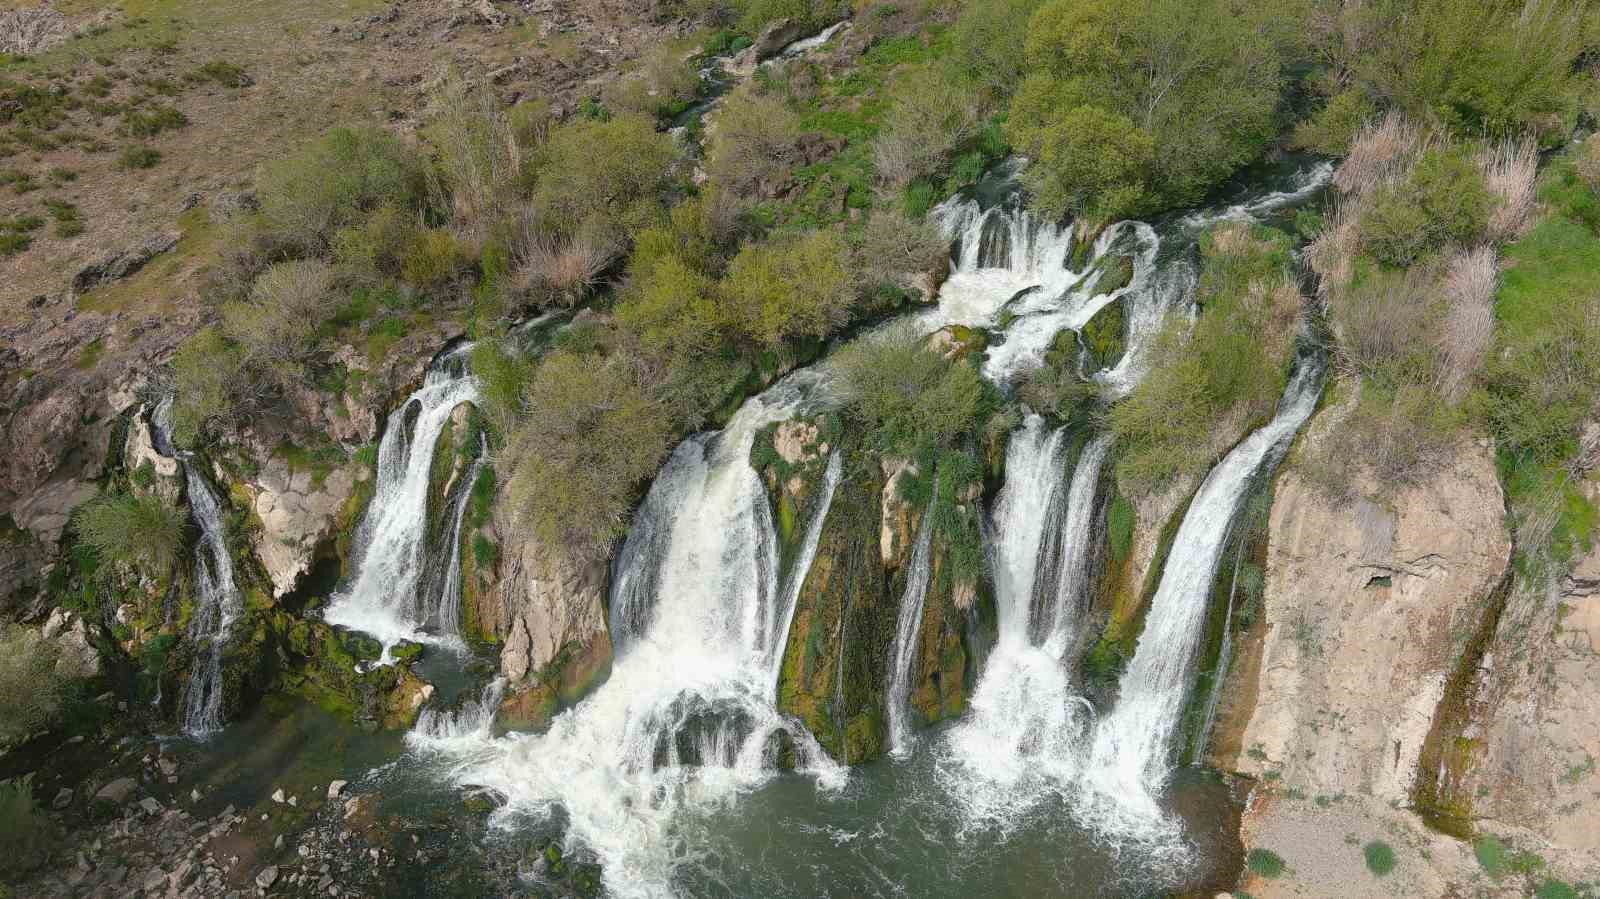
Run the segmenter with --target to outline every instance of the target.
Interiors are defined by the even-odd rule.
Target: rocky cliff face
[[[500,669],[509,682],[501,720],[522,727],[542,727],[561,704],[571,704],[599,683],[609,671],[612,651],[605,615],[610,572],[604,559],[577,563],[561,550],[545,546],[518,528],[503,494],[496,503],[490,530],[499,548],[497,559],[475,588],[464,594],[479,637],[501,644]]]
[[[1447,682],[1509,564],[1511,547],[1491,451],[1478,441],[1460,445],[1451,461],[1425,483],[1398,491],[1363,482],[1351,502],[1328,497],[1292,459],[1279,480],[1270,520],[1265,589],[1257,646],[1247,648],[1230,674],[1223,715],[1233,739],[1220,738],[1213,748],[1213,760],[1221,767],[1259,777],[1273,773],[1285,783],[1315,794],[1360,793],[1399,803],[1409,802],[1422,750]],[[1326,415],[1307,437],[1315,442],[1337,419]]]

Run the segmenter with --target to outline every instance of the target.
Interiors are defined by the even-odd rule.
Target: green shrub
[[[208,80],[225,87],[234,88],[240,88],[252,83],[243,68],[235,64],[222,60],[214,60],[204,64],[195,71],[194,75],[196,80]]]
[[[619,321],[638,336],[647,347],[667,357],[692,358],[718,351],[727,332],[727,316],[714,295],[715,283],[673,252],[636,274],[617,311]]]
[[[960,436],[981,424],[987,410],[995,404],[993,393],[970,360],[954,362],[928,347],[907,330],[856,341],[835,355],[834,362],[848,415],[859,423],[868,443],[883,452],[912,456],[922,451],[954,446]]]
[[[954,28],[953,60],[959,69],[983,87],[996,94],[1006,95],[1023,75],[1025,45],[1030,19],[1044,0],[993,0],[965,4]]]
[[[574,233],[592,216],[623,225],[629,232],[643,225],[643,214],[654,215],[676,151],[672,137],[657,132],[652,119],[627,113],[605,121],[578,119],[553,128],[537,159],[541,174],[533,191],[533,207],[542,226],[563,233]]]
[[[470,367],[479,383],[479,406],[488,422],[492,433],[497,440],[503,440],[511,434],[522,414],[522,394],[533,369],[533,364],[527,357],[506,345],[502,338],[492,337],[479,340],[473,345]]]
[[[673,428],[665,409],[651,397],[637,365],[618,354],[603,357],[560,348],[549,353],[533,372],[523,393],[524,416],[509,440],[505,456],[512,468],[508,485],[510,501],[537,538],[584,558],[604,556],[615,537],[623,532],[637,485],[656,471],[670,444]]]
[[[1492,878],[1497,879],[1509,871],[1508,850],[1504,843],[1492,835],[1483,835],[1473,842],[1474,854],[1481,868]]]
[[[437,228],[420,231],[401,264],[401,274],[405,281],[419,288],[426,290],[439,287],[447,283],[463,270],[468,260],[452,233],[448,229]]]
[[[836,231],[815,231],[800,237],[746,245],[731,261],[718,290],[728,320],[742,339],[772,349],[789,340],[800,337],[826,337],[849,319],[856,288],[849,264],[847,251]]]
[[[1202,240],[1204,261],[1195,297],[1203,312],[1193,324],[1172,322],[1157,336],[1148,372],[1130,396],[1110,410],[1110,423],[1122,449],[1117,476],[1133,490],[1151,490],[1180,475],[1199,472],[1247,426],[1272,414],[1285,382],[1302,299],[1287,269],[1288,237],[1278,232],[1231,223],[1217,228]]]
[[[188,124],[187,116],[172,106],[158,106],[147,110],[130,110],[124,115],[122,130],[130,136],[141,138],[153,137],[165,131],[180,129]]]
[[[1126,497],[1118,494],[1109,507],[1107,525],[1107,546],[1110,559],[1114,562],[1121,562],[1127,559],[1131,551],[1137,517],[1135,510]]]
[[[124,149],[119,156],[118,165],[125,169],[142,170],[152,168],[159,163],[162,158],[162,154],[153,148],[142,146],[131,146]]]
[[[1339,156],[1347,153],[1353,140],[1359,131],[1377,116],[1377,107],[1365,91],[1358,88],[1350,88],[1341,91],[1330,98],[1324,107],[1308,120],[1301,122],[1294,130],[1294,143],[1298,146],[1324,155]]]
[[[187,516],[179,509],[152,495],[106,494],[89,501],[73,512],[73,522],[81,541],[94,549],[102,561],[122,563],[139,567],[149,574],[158,577],[169,571],[176,562],[187,538],[189,527]]]
[[[1247,856],[1247,866],[1251,872],[1267,879],[1276,879],[1284,873],[1286,866],[1283,858],[1270,850],[1258,848],[1250,850]]]
[[[252,398],[259,392],[258,381],[251,377],[245,365],[244,354],[215,327],[206,327],[179,344],[173,360],[175,398],[173,408],[173,441],[180,447],[195,447],[215,428],[230,427],[238,416],[250,411]]]
[[[801,130],[799,117],[780,96],[764,92],[754,81],[741,86],[724,98],[717,116],[716,127],[709,137],[706,148],[705,172],[712,183],[735,196],[751,196],[758,192],[762,185],[773,183],[794,165],[798,157],[796,149]]]
[[[1565,882],[1553,879],[1546,879],[1538,887],[1535,892],[1536,899],[1579,899],[1580,894],[1571,886]]]
[[[416,212],[396,205],[386,204],[376,209],[361,222],[339,229],[333,241],[334,257],[345,270],[356,274],[398,279],[418,238],[419,226]]]
[[[767,25],[780,19],[788,19],[810,30],[819,28],[829,20],[848,14],[849,4],[840,0],[733,0],[730,4],[736,16],[739,28],[748,35],[758,35]]]
[[[1139,214],[1151,205],[1151,197],[1146,186],[1155,155],[1154,139],[1125,116],[1085,104],[1048,116],[1032,114],[1031,103],[1052,106],[1057,102],[1052,76],[1030,76],[1013,99],[1011,141],[1038,163],[1024,170],[1022,178],[1030,192],[1032,205],[1048,216],[1060,217],[1068,213],[1085,213],[1100,222]]]
[[[1396,865],[1396,856],[1394,850],[1388,844],[1381,841],[1370,841],[1363,848],[1363,854],[1366,866],[1371,873],[1381,878],[1392,872]]]
[[[15,624],[0,624],[0,744],[7,744],[24,738],[56,722],[62,708],[64,683],[57,671],[59,650],[56,644],[43,640],[38,631]]]
[[[407,209],[419,209],[424,195],[424,164],[416,152],[390,133],[375,127],[349,128],[337,128],[303,148],[265,166],[258,183],[262,224],[282,242],[316,252],[325,250],[338,230],[360,223],[370,211],[386,205]]]
[[[0,873],[11,875],[25,874],[42,866],[49,862],[55,841],[54,827],[46,813],[36,807],[32,794],[31,784],[25,781],[0,782]]]
[[[1406,266],[1449,242],[1469,246],[1483,235],[1495,202],[1486,185],[1479,167],[1462,150],[1436,149],[1425,151],[1402,183],[1381,185],[1374,191],[1361,219],[1361,243],[1379,260],[1392,266]]]

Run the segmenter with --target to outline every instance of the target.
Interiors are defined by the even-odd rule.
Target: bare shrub
[[[654,116],[660,116],[673,110],[675,106],[693,98],[699,86],[699,75],[679,46],[664,44],[647,51],[641,58],[636,69],[612,81],[602,92],[606,107]]]
[[[1501,201],[1490,216],[1486,236],[1498,242],[1510,242],[1526,230],[1535,199],[1538,157],[1536,143],[1530,139],[1514,141],[1508,139],[1492,145],[1480,153],[1478,161],[1483,171],[1485,182],[1491,194]],[[1600,178],[1600,165],[1595,175]]]
[[[332,269],[321,261],[301,260],[279,263],[268,268],[255,281],[248,301],[228,303],[223,308],[224,329],[243,348],[251,360],[272,363],[297,363],[316,350],[315,331],[332,313]]]
[[[1460,401],[1472,379],[1480,369],[1493,338],[1494,324],[1493,300],[1498,284],[1498,269],[1494,250],[1486,246],[1459,254],[1449,262],[1442,284],[1442,291],[1449,308],[1439,335],[1441,357],[1438,385],[1441,394],[1450,402]]]
[[[879,208],[869,219],[858,244],[853,248],[855,266],[864,278],[873,282],[903,284],[908,278],[934,270],[948,254],[949,242],[929,220],[912,220],[896,209]]]
[[[1348,284],[1352,278],[1354,261],[1360,245],[1359,202],[1346,200],[1335,205],[1325,226],[1307,248],[1307,258],[1311,267],[1320,277],[1319,294],[1325,299],[1329,293]]]
[[[900,189],[919,177],[937,175],[946,166],[953,151],[975,135],[979,123],[978,104],[972,91],[944,75],[942,69],[929,66],[918,68],[897,77],[893,87],[894,103],[887,116],[884,127],[871,146],[878,177],[891,188]]]
[[[750,82],[728,95],[708,129],[706,171],[711,180],[731,192],[742,195],[754,194],[783,174],[796,159],[800,125],[798,117],[780,97],[760,93]]]
[[[526,132],[489,88],[472,85],[452,71],[442,75],[432,101],[437,109],[423,133],[435,150],[438,172],[455,225],[469,239],[502,218],[506,205],[514,196],[513,185],[522,178],[531,148],[524,144]]]
[[[1600,194],[1600,134],[1591,135],[1573,153],[1575,170],[1579,177],[1591,191]]]
[[[50,724],[60,712],[64,684],[56,671],[58,648],[54,643],[44,640],[38,632],[20,625],[0,624],[0,744],[20,739]]]
[[[1423,266],[1406,271],[1375,274],[1357,286],[1335,292],[1329,299],[1328,312],[1337,340],[1336,356],[1341,369],[1348,373],[1391,384],[1417,380],[1432,380],[1432,339],[1440,310],[1431,275]]]
[[[1424,148],[1425,138],[1421,128],[1395,111],[1380,121],[1362,130],[1352,141],[1349,154],[1336,170],[1333,180],[1335,186],[1341,193],[1359,195],[1403,172],[1415,154]]]
[[[521,284],[525,288],[545,288],[569,304],[578,300],[597,283],[600,275],[617,257],[623,248],[610,229],[593,217],[572,234],[558,234],[539,226],[530,214],[523,214],[516,248]]]

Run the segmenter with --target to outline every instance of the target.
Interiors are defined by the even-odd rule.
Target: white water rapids
[[[890,753],[901,758],[911,753],[911,743],[905,718],[910,686],[911,668],[918,647],[924,608],[931,572],[931,547],[934,515],[931,509],[924,512],[913,552],[906,569],[906,582],[899,608],[896,633],[890,652],[889,679],[886,701],[888,720],[888,744]]]
[[[612,602],[617,652],[610,678],[578,706],[557,716],[546,734],[432,742],[454,753],[452,778],[461,784],[490,790],[505,801],[493,820],[509,826],[523,816],[547,816],[556,805],[566,812],[568,850],[587,849],[601,858],[608,894],[626,897],[668,895],[681,852],[672,824],[683,810],[715,808],[772,777],[785,743],[793,744],[797,766],[828,788],[842,785],[846,771],[828,758],[803,727],[776,712],[777,675],[799,585],[809,568],[842,468],[837,453],[828,464],[799,553],[786,578],[779,578],[776,534],[764,486],[748,460],[757,431],[796,413],[822,379],[817,372],[801,371],[745,403],[722,432],[692,437],[679,446],[654,483],[620,558]]]
[[[477,382],[465,368],[469,343],[440,356],[427,371],[423,385],[390,415],[379,447],[375,494],[356,532],[353,558],[355,580],[335,596],[325,615],[326,622],[364,632],[383,642],[385,652],[402,640],[459,646],[459,529],[466,498],[464,489],[451,510],[450,546],[434,548],[444,551],[443,558],[430,564],[427,542],[427,499],[434,454],[440,436],[458,404],[477,400]]]

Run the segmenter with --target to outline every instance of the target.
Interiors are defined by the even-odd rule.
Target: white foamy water
[[[1322,383],[1322,363],[1303,360],[1286,389],[1274,419],[1235,447],[1209,474],[1194,497],[1174,539],[1134,657],[1121,679],[1118,702],[1097,729],[1087,774],[1089,783],[1101,796],[1114,797],[1119,813],[1135,820],[1159,820],[1158,797],[1173,769],[1172,743],[1187,694],[1211,588],[1230,530],[1252,483],[1275,466],[1295,434],[1315,409]]]
[[[1331,182],[1335,166],[1331,161],[1320,161],[1297,171],[1283,190],[1268,191],[1223,207],[1200,210],[1181,219],[1182,226],[1196,231],[1224,221],[1252,221],[1277,210],[1307,201]]]
[[[435,549],[436,559],[429,563],[427,496],[436,445],[455,408],[462,403],[477,401],[478,381],[465,369],[469,343],[441,357],[428,369],[423,385],[390,415],[379,447],[375,494],[355,534],[355,580],[335,596],[325,615],[326,622],[370,634],[384,645],[385,659],[391,646],[404,640],[459,647],[459,608],[458,539]],[[448,535],[457,538],[467,495],[464,488],[450,514],[454,515]],[[476,475],[476,463],[468,474]]]
[[[1013,435],[1007,458],[1007,478],[995,514],[995,570],[999,639],[974,693],[969,715],[946,735],[947,758],[940,769],[950,793],[970,818],[982,824],[1008,828],[1045,796],[1065,794],[1079,772],[1085,736],[1093,721],[1092,709],[1074,690],[1068,664],[1085,596],[1094,542],[1092,528],[1100,474],[1111,442],[1105,436],[1092,441],[1080,455],[1069,482],[1063,477],[1063,428],[1047,432],[1041,419],[1034,415]]]
[[[492,737],[495,717],[506,687],[505,677],[496,677],[485,686],[477,699],[465,701],[458,709],[439,708],[432,706],[422,709],[412,729],[405,735],[408,746],[423,750],[447,752],[459,748],[471,749]]]
[[[797,559],[784,583],[779,583],[776,536],[764,487],[748,460],[756,431],[795,414],[822,378],[814,372],[799,372],[744,405],[722,433],[693,437],[679,446],[653,485],[628,544],[619,560],[629,568],[616,579],[617,653],[610,679],[580,705],[559,715],[543,735],[515,735],[451,747],[457,756],[451,776],[459,784],[487,789],[504,800],[493,821],[510,826],[523,816],[545,816],[558,805],[568,817],[567,849],[592,851],[601,859],[608,894],[623,897],[672,895],[672,875],[683,858],[673,824],[684,811],[714,809],[771,778],[786,743],[792,743],[798,766],[829,788],[841,786],[846,776],[800,725],[776,713],[776,681],[799,584],[808,569],[842,469],[838,456],[830,459]]]
[[[890,676],[886,698],[889,752],[902,758],[910,753],[911,742],[906,719],[912,665],[918,646],[925,602],[931,574],[931,547],[933,512],[930,508],[924,512],[913,552],[907,566],[905,588],[900,602],[895,639],[891,647],[889,665]]]

